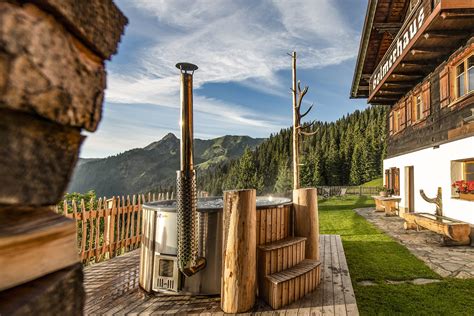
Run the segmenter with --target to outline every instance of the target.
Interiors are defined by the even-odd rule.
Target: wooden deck
[[[129,253],[95,265],[85,268],[85,288],[87,296],[85,311],[85,315],[123,315],[127,314],[138,315],[191,314],[209,315],[214,314],[224,314],[220,309],[220,298],[203,296],[197,297],[158,294],[148,295],[139,289],[138,283],[139,267],[139,251],[135,250]],[[320,239],[321,263],[322,261],[321,283],[317,290],[307,295],[298,301],[281,309],[274,311],[261,300],[257,300],[257,304],[251,312],[253,314],[262,314],[311,315],[359,315],[341,240],[339,235],[321,235]]]

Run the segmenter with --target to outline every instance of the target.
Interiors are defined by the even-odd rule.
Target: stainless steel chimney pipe
[[[181,113],[180,124],[181,129],[180,152],[180,169],[177,173],[177,218],[178,224],[177,231],[178,243],[177,254],[178,266],[181,272],[186,276],[191,276],[206,267],[206,259],[201,256],[199,247],[200,227],[199,215],[197,211],[196,174],[193,165],[193,72],[199,68],[197,66],[189,63],[179,63],[175,65],[181,72]]]

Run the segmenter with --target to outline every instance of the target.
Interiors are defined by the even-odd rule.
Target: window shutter
[[[450,103],[449,72],[449,67],[445,65],[445,68],[440,72],[439,76],[440,76],[439,80],[440,90],[440,104],[441,108],[445,107]]]
[[[411,94],[410,97],[409,97],[412,108],[412,123],[416,122],[417,118],[416,113],[416,98],[414,94]]]
[[[403,101],[405,103],[406,109],[406,126],[410,126],[412,122],[412,102],[409,101],[411,101],[410,98],[408,98]]]
[[[393,124],[394,126],[393,121],[393,111],[391,111],[389,115],[389,135],[392,135],[393,133],[393,126],[394,128]]]
[[[390,185],[389,186],[390,180],[390,171],[391,170],[387,169],[385,171],[385,188],[389,189]]]
[[[399,195],[400,193],[400,169],[398,168],[394,168],[394,188],[393,188],[395,195]]]
[[[430,115],[431,104],[430,103],[430,83],[429,81],[425,83],[424,82],[422,89],[423,110],[423,117],[426,117]]]
[[[400,130],[403,130],[406,126],[406,106],[404,101],[402,101],[400,105]]]

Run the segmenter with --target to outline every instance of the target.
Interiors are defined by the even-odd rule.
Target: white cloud
[[[179,101],[179,90],[178,73],[174,65],[178,61],[187,61],[196,63],[201,68],[195,77],[195,109],[212,115],[221,116],[224,121],[231,121],[250,126],[273,127],[281,123],[281,119],[267,114],[264,121],[258,113],[247,107],[205,97],[199,89],[206,83],[218,83],[233,82],[271,94],[287,96],[288,92],[277,72],[289,68],[290,60],[286,53],[295,49],[301,57],[298,62],[299,68],[310,69],[340,63],[355,56],[357,44],[355,33],[346,24],[332,1],[328,0],[296,1],[274,1],[176,0],[136,0],[131,4],[144,14],[155,18],[157,23],[167,30],[166,35],[158,36],[148,49],[137,52],[136,60],[129,62],[138,64],[135,73],[121,73],[119,68],[110,70],[106,101],[118,103],[147,103],[170,107],[177,106]]]

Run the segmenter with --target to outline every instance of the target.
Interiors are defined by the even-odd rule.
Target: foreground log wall
[[[53,212],[50,206],[58,203],[63,194],[75,165],[83,138],[81,130],[95,131],[100,120],[106,79],[104,61],[115,53],[127,19],[111,0],[14,0],[0,2],[0,104],[0,204],[0,263],[2,267],[0,274],[0,314],[82,314],[84,295],[82,284],[82,268],[75,250],[76,229],[73,221]]]

